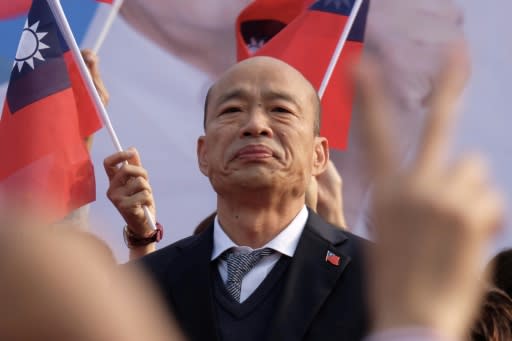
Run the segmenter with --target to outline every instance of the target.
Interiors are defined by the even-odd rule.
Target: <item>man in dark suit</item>
[[[367,328],[367,313],[363,295],[364,288],[360,250],[362,241],[356,237],[324,222],[319,216],[310,211],[308,220],[294,255],[284,276],[279,298],[264,325],[247,325],[249,335],[263,335],[263,340],[360,340]],[[213,244],[213,225],[199,236],[193,236],[142,258],[142,262],[153,276],[164,294],[167,304],[171,306],[179,323],[191,340],[215,340],[217,336],[223,334],[222,325],[218,324],[215,311],[215,295],[212,289],[214,274],[217,270],[211,260]],[[339,266],[326,261],[327,251],[331,251],[340,257]]]
[[[213,224],[202,234],[185,239],[143,258],[141,262],[155,279],[182,328],[190,340],[360,340],[367,330],[367,315],[362,276],[361,251],[364,241],[327,223],[305,207],[305,192],[311,178],[323,172],[329,160],[328,141],[319,135],[320,119],[320,102],[314,88],[299,72],[283,62],[267,57],[258,57],[246,60],[229,69],[210,89],[205,104],[205,135],[198,138],[197,153],[200,170],[208,177],[217,195],[217,215]],[[134,252],[145,253],[153,249],[157,236],[148,225],[141,206],[147,205],[154,214],[153,199],[145,170],[141,166],[135,150],[115,154],[105,160],[105,168],[110,179],[108,195],[128,224],[125,230]],[[131,164],[118,168],[118,163],[131,160]]]

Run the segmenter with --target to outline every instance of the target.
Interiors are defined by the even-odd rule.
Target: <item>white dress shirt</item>
[[[263,281],[278,261],[282,255],[293,257],[308,217],[308,211],[305,205],[290,224],[273,239],[261,248],[270,248],[277,252],[262,258],[245,276],[242,281],[241,289],[240,302],[242,302],[250,296]],[[211,258],[212,261],[218,259],[218,269],[224,284],[226,284],[228,275],[227,266],[227,262],[221,258],[218,257],[227,250],[232,248],[234,253],[248,253],[257,250],[250,247],[236,245],[226,234],[215,216],[213,236],[213,250]]]

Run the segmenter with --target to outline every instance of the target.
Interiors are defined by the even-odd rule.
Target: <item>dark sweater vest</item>
[[[284,284],[284,278],[291,258],[283,255],[267,276],[254,292],[244,301],[241,303],[236,302],[227,291],[218,271],[216,264],[214,262],[215,268],[212,272],[213,278],[214,307],[219,338],[223,341],[258,341],[265,340],[268,334],[268,330],[274,316],[275,309],[279,301]]]

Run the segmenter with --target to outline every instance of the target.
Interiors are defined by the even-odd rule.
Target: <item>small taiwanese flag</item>
[[[325,261],[335,266],[339,266],[341,258],[330,250],[328,250],[326,256]]]
[[[15,199],[23,206],[49,208],[53,212],[51,219],[55,221],[65,216],[71,211],[95,199],[95,183],[93,167],[83,139],[98,130],[102,125],[93,103],[69,48],[64,39],[47,0],[33,0],[20,41],[13,67],[0,122],[0,153],[2,160],[0,167],[0,193]]]
[[[237,52],[239,60],[256,55],[271,56],[282,60],[299,70],[312,84],[318,90],[324,77],[333,54],[355,4],[355,0],[319,0],[315,1],[257,0],[241,12],[237,24]],[[327,88],[322,99],[322,117],[321,134],[328,138],[331,147],[339,149],[347,148],[350,121],[353,105],[354,91],[349,68],[362,54],[369,0],[364,0],[356,18]],[[275,32],[255,32],[254,27],[265,21],[269,23],[275,22]]]

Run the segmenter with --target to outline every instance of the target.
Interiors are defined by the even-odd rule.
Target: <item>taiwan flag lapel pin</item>
[[[325,261],[335,266],[339,266],[340,265],[341,257],[336,254],[329,250],[328,249],[326,256]]]

